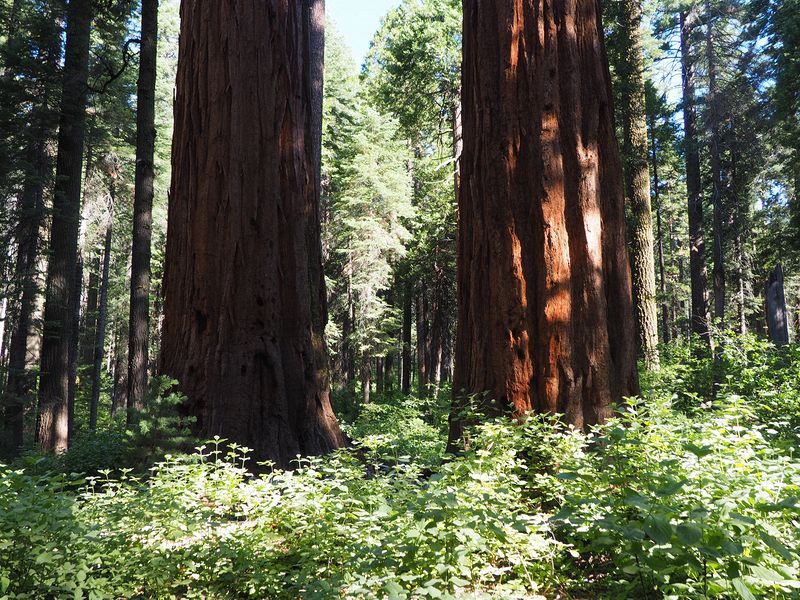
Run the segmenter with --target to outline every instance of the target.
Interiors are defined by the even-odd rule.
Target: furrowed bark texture
[[[64,452],[68,445],[68,435],[71,340],[75,334],[73,320],[72,299],[78,260],[78,247],[81,195],[81,180],[85,132],[90,32],[92,17],[92,0],[70,0],[67,10],[67,25],[63,89],[58,141],[46,293],[37,421],[37,442],[45,450]]]
[[[173,150],[173,173],[166,260],[162,372],[177,378],[187,398],[186,411],[197,417],[198,434],[221,436],[254,449],[256,457],[286,466],[297,454],[322,454],[346,443],[329,404],[328,374],[323,333],[325,313],[318,217],[319,124],[318,107],[321,100],[321,67],[311,65],[311,56],[320,61],[323,9],[320,0],[272,0],[263,2],[184,0],[181,10],[182,22]]]
[[[462,431],[458,413],[467,395],[486,393],[498,403],[497,409],[483,405],[484,412],[507,411],[519,416],[529,411],[564,413],[566,420],[580,427],[604,421],[612,414],[611,403],[639,392],[630,269],[626,247],[622,171],[614,131],[609,78],[596,0],[514,1],[467,0],[464,4],[463,126],[464,148],[461,164],[458,285],[459,311],[454,382],[454,405],[450,434],[451,448]]]
[[[158,0],[142,0],[142,7],[140,65],[137,86],[137,127],[136,160],[132,247],[129,331],[127,404],[130,411],[129,422],[135,411],[143,408],[148,386],[149,338],[149,314],[151,267],[152,211],[154,191],[155,107],[156,65],[157,60]]]
[[[40,294],[38,261],[40,233],[45,215],[44,193],[46,184],[51,181],[53,169],[52,153],[50,145],[57,123],[57,117],[51,107],[53,91],[50,85],[43,85],[31,121],[29,155],[20,202],[17,235],[17,256],[15,268],[15,280],[19,286],[17,316],[12,330],[8,354],[8,373],[3,400],[3,422],[0,426],[9,435],[10,453],[13,457],[22,446],[24,431],[24,413],[35,388],[35,375],[27,369],[28,355],[28,336],[34,322],[37,300]],[[59,63],[63,25],[63,14],[57,11],[53,18],[52,27],[42,45],[46,50],[45,58],[47,66],[55,72]]]
[[[645,102],[644,59],[641,38],[642,5],[640,0],[625,0],[623,11],[623,21],[619,28],[626,47],[622,54],[619,69],[622,103],[621,112],[624,144],[625,190],[633,218],[631,230],[631,250],[634,302],[639,346],[647,368],[653,370],[658,369],[660,363],[658,351],[658,316],[656,292],[653,227],[648,162],[648,139]]]

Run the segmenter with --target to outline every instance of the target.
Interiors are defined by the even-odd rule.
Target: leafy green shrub
[[[662,355],[663,366],[660,372],[644,374],[643,387],[658,396],[673,397],[675,406],[685,412],[702,414],[715,400],[738,396],[746,398],[760,422],[766,426],[766,433],[781,438],[794,445],[800,442],[800,345],[795,344],[777,347],[767,340],[752,334],[740,335],[725,331],[717,331],[714,336],[720,346],[716,366],[710,354],[695,356],[690,345],[678,343],[665,346]],[[714,390],[715,370],[717,385]]]
[[[606,571],[607,597],[676,598],[739,597],[746,599],[800,597],[800,531],[797,524],[800,490],[800,462],[774,448],[753,420],[753,413],[735,396],[701,419],[692,420],[675,414],[664,401],[655,401],[646,407],[629,405],[620,417],[586,438],[585,446],[564,463],[551,482],[563,495],[563,504],[552,520],[560,538],[574,546],[579,560]]]
[[[132,465],[138,467],[151,465],[160,460],[168,453],[190,453],[200,442],[192,433],[191,428],[197,419],[181,414],[180,408],[187,398],[177,391],[177,381],[168,377],[153,377],[150,382],[149,391],[144,409],[135,413],[133,417],[133,427],[128,433],[131,439],[131,447],[135,449],[135,453],[132,457]]]
[[[303,459],[293,471],[251,475],[247,449],[215,439],[188,455],[180,452],[192,439],[178,409],[182,398],[167,391],[169,382],[163,381],[149,411],[141,415],[134,438],[120,438],[113,430],[79,438],[74,450],[62,458],[29,456],[16,468],[0,467],[0,598],[392,598],[538,598],[543,597],[700,599],[800,598],[800,461],[789,441],[797,403],[797,348],[776,349],[752,338],[727,343],[718,364],[726,374],[712,399],[694,393],[686,373],[694,370],[701,382],[711,367],[678,346],[661,375],[651,378],[648,398],[626,404],[613,421],[587,434],[563,425],[555,417],[530,415],[522,424],[503,418],[480,421],[472,414],[467,449],[458,456],[444,456],[448,394],[428,399],[386,397],[363,407],[347,429],[357,446],[324,458]],[[128,443],[148,449],[127,461],[140,469],[160,453],[163,458],[144,475],[101,467],[104,461],[116,463]],[[80,481],[66,474],[75,468],[96,474]]]
[[[440,427],[436,427],[427,422],[418,407],[420,403],[412,398],[397,405],[381,403],[374,403],[363,406],[359,416],[352,426],[344,426],[349,436],[358,441],[358,445],[368,450],[370,455],[392,463],[403,462],[408,463],[413,461],[425,465],[432,465],[440,462],[445,450],[445,440]]]
[[[416,465],[401,465],[373,473],[351,452],[341,452],[325,459],[308,459],[294,472],[275,472],[255,479],[245,471],[246,450],[235,447],[223,457],[219,440],[189,457],[170,457],[154,468],[149,479],[92,477],[77,495],[62,476],[35,478],[8,469],[0,473],[0,545],[10,558],[0,566],[0,579],[8,598],[35,597],[328,598],[452,598],[488,592],[502,598],[531,597],[541,581],[551,579],[556,548],[541,517],[526,515],[514,450],[482,451],[445,464],[439,472],[427,479]],[[486,428],[486,442],[502,444],[503,430]]]

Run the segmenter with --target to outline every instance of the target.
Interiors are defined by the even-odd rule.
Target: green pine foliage
[[[328,329],[329,339],[338,353],[351,351],[361,373],[363,386],[369,386],[371,360],[386,353],[392,342],[392,334],[397,328],[397,311],[385,298],[393,282],[393,268],[406,253],[406,246],[411,236],[406,224],[414,217],[411,178],[408,168],[411,153],[399,134],[397,122],[376,110],[358,85],[353,64],[335,31],[328,29],[329,51],[324,110],[326,124],[323,134],[323,170],[325,215],[324,246],[331,250],[327,256],[327,275],[334,282],[332,304],[334,317]]]

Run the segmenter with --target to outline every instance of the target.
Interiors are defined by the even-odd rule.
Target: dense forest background
[[[620,143],[629,168],[645,156],[625,138],[629,111],[631,55],[642,52],[646,98],[644,120],[649,183],[646,242],[654,264],[650,293],[657,304],[657,322],[649,324],[660,343],[689,338],[692,332],[692,270],[704,270],[705,321],[736,331],[766,333],[765,287],[775,268],[782,265],[788,307],[799,306],[797,230],[797,6],[759,1],[687,6],[657,2],[645,6],[641,31],[627,2],[609,2],[604,8]],[[461,19],[459,2],[406,3],[387,15],[360,70],[331,22],[327,27],[322,181],[323,246],[330,318],[326,330],[337,394],[369,398],[370,391],[434,390],[452,378],[456,316],[456,200],[454,176],[459,124]],[[74,365],[79,412],[96,387],[102,404],[101,419],[125,404],[135,158],[138,7],[134,2],[109,2],[98,8],[92,31],[80,219],[79,258]],[[13,335],[25,284],[35,285],[25,361],[29,371],[37,370],[42,323],[55,139],[62,91],[60,35],[65,8],[57,2],[7,2],[3,7],[3,115],[2,299],[0,363],[7,379]],[[177,1],[160,3],[155,113],[156,126],[150,343],[151,372],[157,364],[170,163],[173,94],[179,26]],[[700,157],[700,189],[687,192],[686,148],[695,146]],[[702,209],[699,239],[689,235],[687,196],[695,195]],[[696,120],[692,141],[686,137],[682,110],[688,100]],[[26,207],[25,186],[41,187],[39,206]],[[643,216],[628,204],[631,236]],[[692,263],[690,244],[702,244],[702,260]],[[681,71],[691,73],[692,98],[681,83]],[[43,148],[43,165],[31,154]],[[788,326],[798,329],[796,308]]]
[[[169,202],[196,173],[183,153],[194,142],[184,122],[173,143],[176,78],[203,99],[203,69],[179,77],[179,0],[0,0],[0,456],[14,466],[2,473],[1,509],[0,550],[12,557],[0,570],[0,598],[35,590],[33,597],[89,596],[192,597],[213,589],[219,598],[242,582],[234,597],[441,597],[495,591],[502,597],[786,597],[798,594],[797,443],[800,421],[796,337],[800,332],[800,2],[796,0],[603,0],[602,8],[617,144],[621,153],[638,359],[646,408],[634,402],[593,435],[538,417],[516,428],[481,405],[464,418],[458,388],[479,392],[459,367],[460,252],[458,223],[464,137],[462,73],[463,17],[461,0],[404,0],[385,16],[362,65],[356,64],[334,21],[325,24],[318,215],[325,297],[311,307],[311,329],[324,331],[323,358],[333,413],[317,398],[326,440],[257,446],[249,468],[272,474],[253,479],[237,444],[204,446],[196,462],[187,457],[211,427],[186,378],[174,381],[176,347],[197,343],[164,327],[165,285],[179,271],[168,263]],[[223,543],[227,563],[214,570],[217,554],[184,541],[166,524],[198,511],[190,529],[210,521],[205,509],[235,523],[259,523]],[[114,542],[95,547],[84,527],[106,531],[129,510],[128,533],[151,521],[159,523],[165,572],[119,528]],[[282,479],[257,460],[269,459],[286,468],[297,454],[314,454],[353,443],[361,450],[299,464],[297,479]],[[125,575],[107,575],[108,552],[134,549],[146,556]],[[79,539],[68,570],[58,570],[65,544],[53,531]],[[204,239],[210,247],[227,215],[211,210]],[[26,512],[37,513],[44,541],[26,537]],[[56,507],[75,511],[78,501],[85,515],[64,526]],[[193,498],[200,480],[206,486],[191,509],[174,503],[182,494]],[[492,306],[473,307],[469,322],[492,317]],[[87,472],[89,491],[61,478]],[[449,432],[449,448],[467,452],[458,460],[442,460]],[[275,542],[292,548],[278,558],[262,549]],[[124,480],[159,463],[152,479]],[[699,494],[708,501],[703,514],[686,499]],[[200,284],[236,297],[222,280]],[[446,524],[434,534],[418,525],[427,519]],[[395,564],[376,549],[382,545],[398,550]],[[42,543],[43,553],[30,557],[21,548]],[[379,519],[409,516],[386,530]],[[95,588],[74,584],[97,576]],[[232,404],[219,406],[242,421]],[[608,441],[608,454],[591,454]],[[255,546],[265,553],[244,559]]]

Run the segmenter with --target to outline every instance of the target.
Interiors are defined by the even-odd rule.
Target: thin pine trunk
[[[717,75],[717,61],[715,43],[714,20],[711,15],[711,2],[706,0],[705,4],[706,20],[706,57],[708,68],[709,84],[707,102],[708,106],[709,150],[711,173],[711,195],[713,211],[713,280],[714,302],[714,317],[720,327],[725,326],[725,309],[726,279],[725,270],[721,168],[721,148],[720,123]]]
[[[402,361],[401,390],[404,395],[410,394],[411,390],[412,359],[411,355],[412,337],[412,297],[411,284],[405,281],[403,296],[403,312],[402,335]]]
[[[143,408],[148,385],[149,339],[149,311],[151,274],[152,210],[154,192],[155,110],[155,93],[157,62],[158,0],[142,0],[142,11],[139,77],[137,85],[137,131],[131,274],[129,330],[127,406],[130,410],[129,423],[138,410]]]
[[[429,373],[430,359],[429,336],[427,324],[427,300],[424,290],[417,291],[416,304],[416,329],[417,337],[416,341],[417,367],[417,384],[419,394],[423,396],[427,395],[429,382]]]
[[[75,334],[71,306],[71,302],[77,283],[75,276],[78,260],[78,242],[81,196],[81,179],[85,132],[90,34],[92,18],[92,0],[70,0],[67,11],[67,26],[62,99],[58,142],[47,281],[37,423],[37,443],[46,451],[64,452],[68,448],[69,428],[70,346]]]
[[[705,234],[701,188],[700,160],[697,127],[697,113],[695,95],[695,57],[692,50],[693,34],[697,21],[697,11],[693,5],[689,10],[680,13],[680,31],[685,152],[686,168],[686,180],[688,196],[688,210],[691,298],[691,332],[701,338],[706,346],[710,345],[710,332],[707,320],[708,315],[707,302],[707,273],[705,259]]]
[[[652,213],[650,193],[650,177],[648,169],[648,140],[645,101],[644,57],[641,39],[642,0],[626,0],[623,5],[621,31],[625,46],[621,55],[619,70],[622,92],[621,112],[623,128],[623,151],[626,195],[632,212],[631,244],[634,303],[639,346],[647,369],[656,371],[660,364],[658,350],[658,316],[656,290]]]
[[[96,333],[94,347],[94,360],[92,378],[92,388],[90,404],[90,418],[89,427],[92,431],[96,430],[102,378],[102,368],[104,357],[106,328],[108,309],[108,300],[112,234],[113,226],[114,186],[112,181],[111,186],[111,206],[106,226],[102,267],[102,274],[100,280],[99,306]]]
[[[102,267],[102,256],[96,255],[90,262],[91,265],[88,279],[86,305],[83,315],[81,347],[80,367],[91,366],[94,360],[95,337],[97,326],[98,309],[100,278],[100,274]]]
[[[112,407],[111,412],[113,417],[126,410],[127,394],[127,379],[128,375],[127,371],[129,362],[127,358],[126,352],[128,348],[127,331],[125,326],[122,322],[118,322],[115,335],[116,338],[114,346],[115,348],[114,357],[112,395]]]
[[[671,333],[669,319],[670,303],[667,298],[666,269],[662,223],[662,209],[660,191],[660,183],[658,165],[659,156],[658,145],[655,136],[655,115],[651,115],[650,119],[652,168],[653,176],[653,189],[656,208],[658,249],[659,283],[661,298],[661,324],[663,341],[668,344],[671,340]]]

